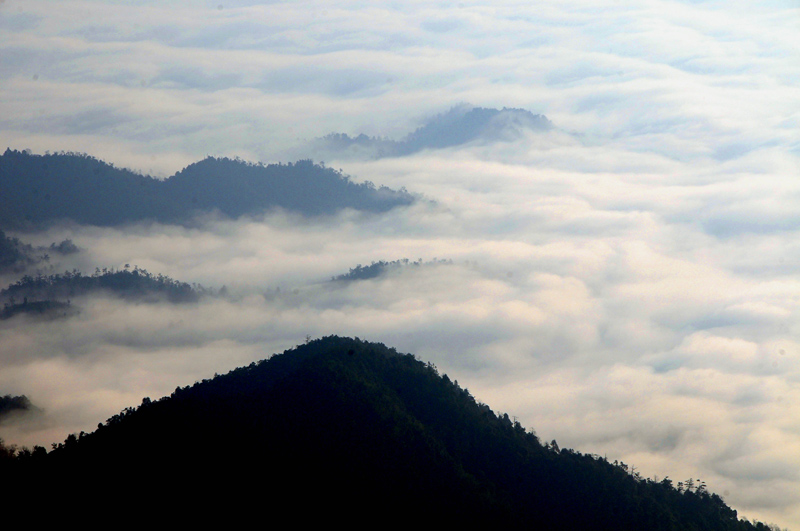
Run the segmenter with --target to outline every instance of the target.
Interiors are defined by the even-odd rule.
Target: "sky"
[[[120,410],[291,347],[310,337],[338,334],[378,341],[431,362],[492,408],[515,417],[545,440],[633,465],[644,477],[702,480],[744,516],[800,530],[800,166],[800,2],[662,1],[329,2],[0,0],[0,148],[80,152],[163,179],[209,154],[270,163],[312,158],[362,181],[409,190],[431,200],[379,215],[348,211],[323,219],[305,219],[283,211],[235,220],[208,218],[189,227],[145,223],[117,228],[58,226],[43,232],[14,234],[26,242],[44,245],[70,238],[83,250],[54,265],[84,270],[133,264],[181,280],[229,290],[230,296],[192,305],[126,304],[108,297],[83,301],[80,315],[63,321],[0,324],[0,394],[24,394],[46,411],[34,421],[0,424],[0,437],[11,443],[48,446],[79,430],[89,431]],[[333,132],[402,138],[438,114],[463,103],[491,108],[516,107],[547,116],[557,129],[391,158],[360,158],[348,153],[314,153],[313,140]],[[453,261],[395,271],[382,278],[343,285],[328,281],[357,265],[402,258]]]

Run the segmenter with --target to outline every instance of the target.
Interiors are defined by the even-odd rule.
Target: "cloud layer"
[[[284,162],[306,141],[334,131],[400,138],[460,101],[488,107],[519,107],[547,115],[559,130],[506,142],[427,151],[398,159],[325,161],[358,179],[417,192],[436,200],[378,216],[348,212],[316,222],[280,213],[234,221],[206,219],[193,228],[147,224],[119,228],[55,227],[46,233],[15,235],[36,246],[71,238],[84,252],[61,258],[60,268],[120,267],[127,262],[184,281],[229,288],[230,298],[207,299],[196,305],[133,305],[107,298],[83,300],[79,317],[46,323],[22,319],[0,323],[0,394],[25,394],[46,412],[28,423],[3,423],[0,434],[8,442],[49,445],[73,431],[89,430],[120,409],[292,346],[307,336],[352,335],[389,344],[433,362],[488,405],[517,417],[546,440],[631,463],[645,476],[702,479],[743,515],[800,527],[800,253],[799,64],[796,48],[797,3],[645,2],[408,2],[393,8],[362,2],[323,3],[26,1],[0,3],[0,144],[16,149],[85,151],[116,164],[165,176],[208,154]],[[356,265],[402,258],[451,259],[453,264],[403,269],[378,279],[339,285],[327,281]]]

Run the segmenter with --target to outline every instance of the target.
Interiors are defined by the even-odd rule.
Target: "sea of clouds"
[[[800,10],[796,2],[569,1],[541,2],[168,2],[5,0],[0,8],[0,148],[81,152],[162,178],[209,154],[268,162],[315,158],[312,140],[332,132],[401,138],[435,115],[463,102],[486,107],[519,107],[548,116],[558,130],[525,134],[509,142],[481,142],[397,158],[367,159],[327,152],[324,162],[360,180],[416,192],[430,200],[380,215],[349,212],[310,220],[283,211],[231,221],[209,216],[186,228],[148,223],[114,228],[63,226],[14,236],[40,246],[70,238],[83,250],[54,264],[62,270],[133,265],[183,281],[229,290],[227,297],[209,297],[196,304],[134,304],[103,296],[74,302],[82,311],[73,318],[45,322],[19,317],[0,324],[0,394],[25,394],[45,412],[29,420],[11,419],[0,425],[5,442],[48,446],[141,402],[322,335],[337,334],[378,341],[431,362],[497,411],[508,412],[543,439],[633,465],[645,477],[702,480],[743,515],[800,529],[800,68],[796,33]],[[329,281],[359,264],[398,259],[453,261],[398,269],[380,278],[348,283]]]

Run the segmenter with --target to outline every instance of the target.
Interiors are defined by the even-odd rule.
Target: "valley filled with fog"
[[[345,1],[321,10],[316,2],[262,5],[248,2],[179,2],[174,6],[104,2],[7,2],[0,3],[1,53],[13,59],[0,66],[0,147],[36,155],[73,150],[167,183],[179,171],[208,157],[262,165],[308,160],[396,203],[370,209],[357,202],[322,211],[282,205],[234,214],[209,208],[172,222],[147,218],[93,224],[64,219],[0,227],[39,257],[0,272],[0,290],[27,276],[141,270],[196,286],[198,297],[180,302],[162,297],[129,298],[104,289],[74,294],[64,315],[17,314],[0,321],[0,395],[27,396],[36,410],[0,415],[0,437],[8,444],[48,446],[72,433],[91,430],[126,407],[269,356],[310,339],[334,334],[376,341],[431,362],[481,401],[536,431],[540,439],[631,464],[645,477],[702,480],[742,515],[796,528],[800,523],[800,124],[796,40],[797,5],[664,2],[630,5],[581,2],[516,6],[514,2],[413,3],[392,9]],[[321,194],[311,184],[299,190],[310,200]],[[61,253],[51,247],[67,240],[76,247]]]

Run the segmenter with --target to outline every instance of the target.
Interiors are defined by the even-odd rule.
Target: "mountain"
[[[76,307],[67,302],[52,300],[28,301],[26,297],[20,302],[6,302],[0,312],[0,320],[7,320],[19,315],[28,315],[43,318],[51,319],[76,315],[80,312]]]
[[[42,258],[35,255],[35,250],[31,245],[23,243],[17,238],[9,237],[0,229],[0,273],[7,273],[11,272],[15,273],[23,271],[27,268],[39,262]]]
[[[15,414],[31,412],[37,412],[41,410],[31,403],[29,399],[24,395],[17,396],[5,395],[0,397],[0,422],[2,422],[3,418]]]
[[[658,482],[629,473],[627,466],[546,443],[506,415],[498,415],[433,366],[380,344],[340,337],[329,337],[309,342],[268,359],[180,389],[157,401],[145,398],[139,407],[126,409],[89,434],[72,435],[48,453],[41,449],[1,452],[7,459],[0,459],[6,483],[20,493],[47,484],[52,492],[46,503],[56,502],[67,510],[90,505],[94,522],[128,518],[267,525],[277,518],[315,526],[342,523],[359,527],[396,525],[517,526],[540,530],[767,530],[765,525],[747,522],[701,483],[676,489],[668,478]],[[38,497],[21,497],[21,502],[42,503]]]
[[[371,212],[383,212],[398,206],[411,204],[416,198],[404,190],[397,191],[368,182],[357,184],[341,173],[306,160],[285,164],[253,164],[237,159],[210,157],[191,165],[164,181],[113,166],[86,154],[64,153],[41,155],[7,149],[0,159],[0,228],[26,228],[67,220],[87,225],[109,226],[151,220],[169,223],[185,223],[198,214],[213,211],[232,218],[260,214],[277,207],[309,216],[328,215],[347,208]]]
[[[455,107],[448,112],[439,115],[409,135],[404,142],[404,153],[412,153],[423,149],[442,148],[460,145],[476,140],[481,140],[486,142],[512,140],[525,131],[546,131],[553,128],[552,124],[544,115],[535,115],[528,110],[514,108],[492,109],[477,107]]]
[[[49,253],[65,255],[79,252],[78,247],[70,240],[65,240],[57,244],[53,243],[48,247],[34,247],[21,241],[17,238],[8,236],[0,229],[0,274],[7,273],[21,273],[32,267],[37,266],[50,260]]]
[[[162,274],[157,275],[136,267],[132,269],[127,268],[120,270],[97,269],[93,275],[86,275],[76,270],[50,275],[39,274],[35,276],[27,275],[0,291],[0,301],[5,306],[0,313],[0,320],[9,319],[20,314],[44,315],[49,317],[75,315],[79,310],[70,304],[70,300],[94,294],[105,294],[140,302],[155,302],[163,300],[174,303],[196,302],[201,296],[213,294],[215,290],[178,281]]]
[[[373,137],[361,134],[354,137],[341,133],[332,133],[316,141],[313,148],[318,151],[378,158],[393,156],[405,156],[427,149],[439,149],[463,145],[473,142],[485,142],[510,141],[518,138],[527,132],[542,132],[554,129],[553,123],[543,115],[536,115],[524,109],[511,108],[495,109],[460,105],[434,117],[401,140]]]
[[[222,290],[216,291],[198,284],[193,285],[175,280],[163,274],[153,274],[144,269],[127,267],[121,270],[96,268],[94,275],[86,275],[77,270],[48,275],[42,274],[24,276],[0,291],[0,300],[3,304],[3,308],[0,312],[0,320],[6,320],[22,314],[50,319],[77,315],[81,311],[77,305],[72,304],[71,300],[93,295],[112,295],[129,301],[144,302],[155,302],[166,301],[172,303],[197,302],[202,296],[225,292]]]
[[[451,265],[453,260],[437,259],[428,262],[424,262],[420,259],[416,261],[410,261],[406,258],[401,260],[389,261],[380,260],[376,262],[374,261],[368,266],[363,266],[359,264],[354,268],[350,268],[348,273],[337,275],[331,278],[332,282],[348,283],[353,281],[366,280],[380,277],[392,271],[399,271],[408,268],[413,268],[428,267],[438,265]]]

